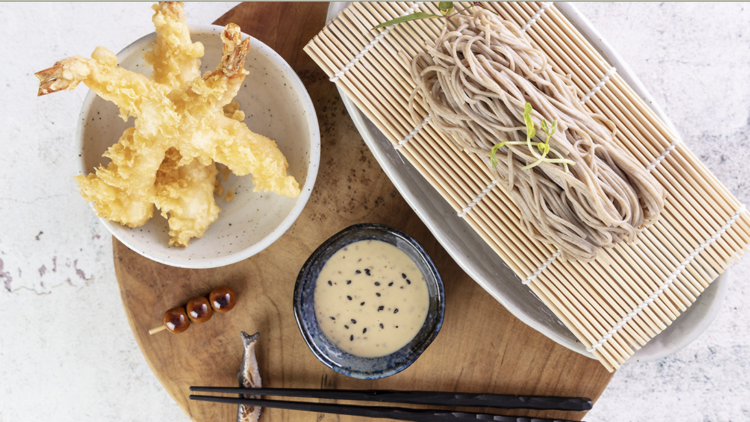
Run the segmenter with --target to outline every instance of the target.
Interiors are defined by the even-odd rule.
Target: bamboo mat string
[[[745,210],[745,205],[741,206],[731,219],[712,236],[707,241],[702,244],[681,263],[674,271],[659,289],[650,296],[637,308],[629,314],[609,331],[605,336],[590,348],[586,351],[594,352],[612,338],[614,334],[618,332],[625,324],[631,320],[647,307],[663,293],[677,278],[687,265],[703,251],[721,237],[740,217]]]
[[[401,148],[411,139],[431,120],[431,116],[427,116],[425,119],[410,132],[400,141],[398,143],[393,149],[398,150]]]
[[[603,77],[580,101],[581,104],[585,104],[597,91],[599,91],[616,72],[616,68],[612,67]]]
[[[461,210],[458,214],[459,217],[463,217],[485,196],[501,181],[499,179],[495,179],[484,189],[477,195],[474,200]]]
[[[537,11],[521,29],[522,32],[524,32],[530,28],[534,23],[546,10],[552,3],[546,2],[544,4],[543,2],[541,8]]]
[[[365,56],[365,54],[386,36],[395,26],[392,25],[386,28],[377,36],[361,51],[348,63],[340,70],[335,73],[334,76],[329,79],[331,82],[335,82],[342,76],[361,59]],[[405,16],[413,13],[420,8],[423,2],[418,2],[404,12],[401,16]]]
[[[558,250],[545,262],[533,273],[526,279],[522,283],[523,285],[527,285],[539,276],[548,266],[554,262],[557,257],[562,253]]]
[[[652,171],[660,162],[666,158],[669,153],[673,151],[681,141],[679,137],[674,140],[664,152],[653,162],[647,167],[647,171]]]

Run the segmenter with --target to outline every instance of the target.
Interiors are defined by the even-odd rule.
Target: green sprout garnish
[[[449,19],[455,15],[454,12],[453,2],[439,2],[438,5],[440,15],[419,12],[404,16],[385,22],[374,27],[373,29],[381,28],[404,22],[421,19],[436,19],[445,18]]]
[[[555,163],[562,163],[567,173],[569,165],[576,165],[573,161],[565,158],[558,152],[550,147],[549,143],[551,138],[557,130],[558,123],[556,119],[550,124],[543,118],[541,123],[542,129],[547,136],[545,142],[539,142],[535,144],[541,155],[537,155],[533,150],[532,139],[536,134],[535,126],[531,116],[533,110],[531,104],[527,102],[524,108],[524,120],[526,127],[526,142],[502,142],[493,146],[490,152],[491,163],[492,167],[496,167],[498,163],[496,155],[497,151],[504,146],[509,145],[527,145],[531,154],[538,158],[537,160],[530,164],[521,168],[525,170],[531,169],[542,162]],[[555,159],[546,157],[551,153],[559,157]]]
[[[439,2],[438,6],[440,11],[442,15],[448,15],[452,13],[454,8],[453,6],[453,2]]]

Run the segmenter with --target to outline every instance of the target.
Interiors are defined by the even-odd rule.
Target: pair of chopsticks
[[[189,391],[219,393],[343,400],[354,400],[358,401],[469,407],[482,407],[506,409],[559,410],[566,411],[586,411],[592,409],[592,402],[589,398],[508,395],[463,393],[431,392],[332,390],[213,387],[191,387]],[[568,422],[559,420],[439,410],[347,405],[229,397],[194,395],[189,395],[192,400],[315,412],[421,422],[473,421],[482,420],[501,422]]]

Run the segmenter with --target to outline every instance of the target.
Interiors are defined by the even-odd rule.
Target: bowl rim
[[[419,243],[410,236],[396,229],[385,225],[373,223],[362,223],[349,226],[333,235],[326,240],[312,252],[301,268],[295,283],[293,299],[293,309],[296,323],[305,342],[317,359],[330,369],[352,378],[369,380],[385,378],[401,372],[413,364],[433,342],[441,330],[445,313],[445,290],[443,281],[431,258]],[[400,237],[416,249],[427,264],[434,277],[437,286],[438,314],[434,327],[426,338],[413,349],[410,357],[398,366],[380,371],[364,372],[338,366],[329,361],[326,355],[320,351],[308,331],[303,320],[300,297],[302,284],[307,277],[310,268],[327,248],[352,232],[357,232],[366,229],[372,229],[381,230]],[[391,355],[386,355],[381,357],[367,358],[361,358],[374,360],[386,358]],[[421,333],[424,326],[417,334]]]
[[[183,260],[175,262],[169,258],[153,256],[126,237],[117,235],[119,223],[110,222],[105,217],[98,217],[111,234],[130,249],[151,260],[175,267],[195,269],[215,268],[233,264],[248,258],[262,251],[271,245],[289,229],[299,216],[310,198],[317,176],[320,157],[320,133],[317,115],[309,93],[297,74],[285,60],[271,48],[256,38],[242,32],[241,39],[252,38],[251,46],[272,61],[286,76],[299,96],[306,116],[310,147],[309,162],[305,179],[301,186],[301,192],[288,214],[274,230],[256,243],[240,251],[216,258]],[[94,100],[98,96],[90,90],[86,95],[80,111],[76,129],[76,145],[79,151],[83,151],[85,141],[84,134],[84,122]],[[143,44],[155,38],[156,33],[152,32],[137,39],[117,53],[118,63],[143,49]],[[189,24],[191,36],[198,34],[220,35],[224,29],[221,25]],[[83,153],[79,157],[79,172],[83,175],[88,174]]]

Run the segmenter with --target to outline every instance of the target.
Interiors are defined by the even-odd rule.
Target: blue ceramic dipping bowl
[[[379,379],[399,373],[411,365],[431,343],[440,331],[444,315],[444,288],[442,280],[432,261],[419,244],[406,234],[386,226],[374,224],[357,224],[349,227],[334,235],[317,248],[302,267],[296,281],[293,306],[296,320],[305,341],[315,356],[324,364],[335,371],[347,376],[360,379]],[[318,324],[314,307],[314,292],[318,276],[324,265],[333,254],[347,245],[361,240],[378,240],[394,245],[410,257],[421,271],[427,285],[429,297],[429,307],[425,322],[415,338],[398,351],[382,357],[370,358],[358,357],[343,351],[324,334]]]

